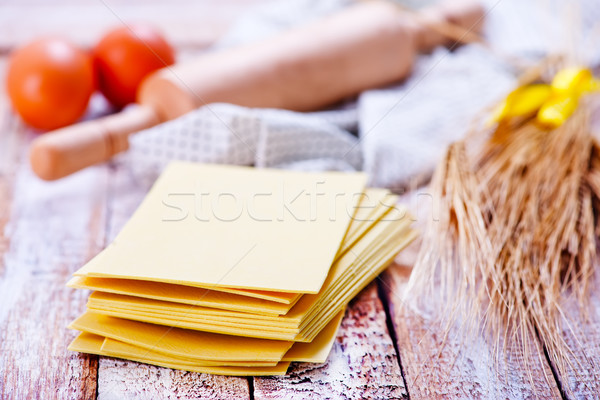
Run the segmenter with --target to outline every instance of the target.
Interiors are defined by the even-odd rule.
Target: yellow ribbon
[[[558,127],[567,120],[577,107],[580,97],[588,93],[600,91],[600,81],[594,77],[589,69],[572,67],[560,70],[554,77],[550,84],[535,84],[519,87],[508,95],[502,104],[497,107],[492,116],[493,122],[500,122],[514,117],[531,115],[536,114],[536,120],[541,124],[550,128]]]

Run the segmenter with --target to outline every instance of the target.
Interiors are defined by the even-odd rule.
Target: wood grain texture
[[[134,362],[101,357],[98,372],[98,400],[129,399],[164,399],[187,398],[218,399],[250,399],[249,385],[247,378],[219,376],[181,371],[147,365]],[[149,188],[136,182],[129,172],[126,162],[117,162],[112,164],[110,180],[110,184],[108,188],[109,198],[107,205],[107,213],[108,217],[106,222],[107,232],[106,243],[110,242],[115,237],[143,199]]]
[[[66,325],[84,309],[87,293],[66,288],[64,284],[73,271],[97,252],[104,236],[104,219],[106,174],[104,168],[94,168],[55,184],[43,183],[33,176],[26,163],[22,163],[15,178],[10,218],[6,227],[6,235],[11,239],[4,259],[5,266],[0,285],[0,399],[50,399],[95,399],[97,358],[69,352],[66,347],[75,334],[66,329]]]
[[[561,395],[555,382],[550,368],[543,354],[536,354],[528,360],[532,376],[533,386],[524,367],[526,361],[509,352],[505,358],[501,358],[497,367],[492,357],[492,349],[479,337],[466,343],[453,330],[442,347],[444,331],[438,322],[437,315],[430,310],[418,313],[406,306],[401,299],[411,268],[396,265],[386,271],[383,280],[397,341],[398,347],[409,394],[411,399],[428,399],[433,398],[456,399],[560,399]]]
[[[292,363],[287,375],[282,377],[254,378],[254,398],[258,400],[265,399],[319,399],[323,398],[350,399],[368,398],[373,399],[399,399],[408,398],[392,341],[387,331],[385,311],[378,297],[376,284],[372,283],[352,302],[345,315],[332,351],[324,364]]]
[[[0,213],[6,214],[9,207],[2,207],[3,204],[9,203],[10,190],[8,181],[14,180],[14,176],[18,163],[19,157],[24,146],[25,138],[25,128],[21,122],[14,116],[10,102],[7,96],[3,95],[5,91],[5,79],[0,79],[0,176],[5,182],[0,190]],[[7,58],[0,56],[0,77],[4,78],[7,65]]]
[[[563,338],[573,353],[571,358],[572,364],[568,369],[568,377],[560,382],[565,396],[570,399],[600,399],[600,273],[597,274],[590,290],[589,312],[584,316],[573,297],[563,302],[562,307],[569,319],[563,325]]]
[[[0,96],[0,279],[4,274],[5,268],[4,255],[8,249],[9,239],[5,233],[5,228],[10,217],[15,169],[18,162],[20,145],[18,145],[20,136],[19,130],[14,127],[14,121],[8,100],[5,96]],[[3,76],[6,64],[6,59],[0,56],[0,76]],[[0,92],[4,91],[5,81],[0,79]]]
[[[4,176],[0,176],[0,280],[5,272],[5,268],[4,255],[7,251],[10,243],[9,239],[5,233],[5,228],[8,223],[11,208],[12,192],[12,180],[8,177]]]
[[[142,400],[169,399],[229,399],[233,400],[250,398],[247,378],[216,376],[175,370],[127,361],[104,357],[100,357],[98,384],[98,400],[125,400],[129,399]]]
[[[91,399],[95,397],[97,359],[67,352],[66,347],[72,335],[65,328],[67,322],[81,310],[85,300],[81,294],[74,294],[64,286],[65,280],[75,266],[89,258],[89,254],[97,248],[96,239],[103,236],[102,227],[98,224],[103,206],[103,197],[97,191],[101,187],[76,183],[80,195],[65,201],[65,194],[76,191],[70,185],[46,186],[33,177],[26,166],[26,150],[29,133],[12,113],[7,98],[1,94],[0,102],[0,399],[46,398],[69,399]],[[6,59],[0,58],[0,76],[4,75]],[[97,170],[86,173],[89,178],[103,174]],[[0,91],[4,92],[4,80],[1,81]],[[53,229],[60,226],[59,233]]]

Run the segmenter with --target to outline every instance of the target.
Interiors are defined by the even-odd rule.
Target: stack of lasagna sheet
[[[84,313],[69,326],[82,332],[70,345],[71,350],[122,358],[183,370],[230,375],[284,375],[291,361],[324,363],[332,346],[347,303],[389,264],[396,254],[416,237],[406,210],[396,205],[396,197],[385,190],[365,188],[366,178],[362,173],[311,173],[173,162],[163,173],[135,213],[108,247],[75,273],[68,285],[74,288],[93,290]]]

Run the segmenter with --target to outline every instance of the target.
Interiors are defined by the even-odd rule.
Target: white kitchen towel
[[[319,170],[337,170],[348,171],[359,170],[362,166],[362,153],[355,136],[331,122],[325,114],[312,115],[272,109],[251,109],[229,104],[211,104],[174,120],[135,135],[131,140],[131,149],[126,154],[126,159],[140,182],[151,184],[171,160],[181,160],[211,163],[221,163],[262,167]],[[340,124],[344,124],[343,112],[335,112]]]
[[[138,180],[151,183],[170,160],[181,160],[314,170],[365,170],[370,178],[370,185],[391,188],[399,192],[417,180],[421,181],[429,176],[447,145],[463,136],[475,115],[503,97],[515,84],[515,71],[504,57],[508,55],[533,60],[549,53],[575,50],[582,63],[597,63],[600,59],[600,48],[597,44],[600,3],[596,0],[569,1],[565,0],[483,0],[487,10],[484,35],[494,51],[478,45],[468,45],[454,49],[438,48],[430,54],[419,56],[412,74],[407,80],[396,86],[363,92],[355,102],[351,100],[340,108],[311,113],[298,113],[281,110],[251,109],[225,104],[214,104],[203,107],[175,120],[141,132],[131,137],[131,149],[120,159],[128,164]],[[212,51],[264,38],[295,25],[317,18],[345,7],[352,2],[345,0],[291,0],[264,5],[243,19],[214,47]]]

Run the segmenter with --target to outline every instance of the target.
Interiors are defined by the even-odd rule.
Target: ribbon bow
[[[558,127],[567,120],[577,107],[581,96],[588,93],[600,91],[600,81],[594,77],[589,69],[581,68],[564,68],[557,73],[550,84],[533,84],[520,87],[510,93],[494,112],[492,118],[493,122],[500,122],[516,116],[525,116],[536,113],[536,120],[541,124],[550,128]]]

